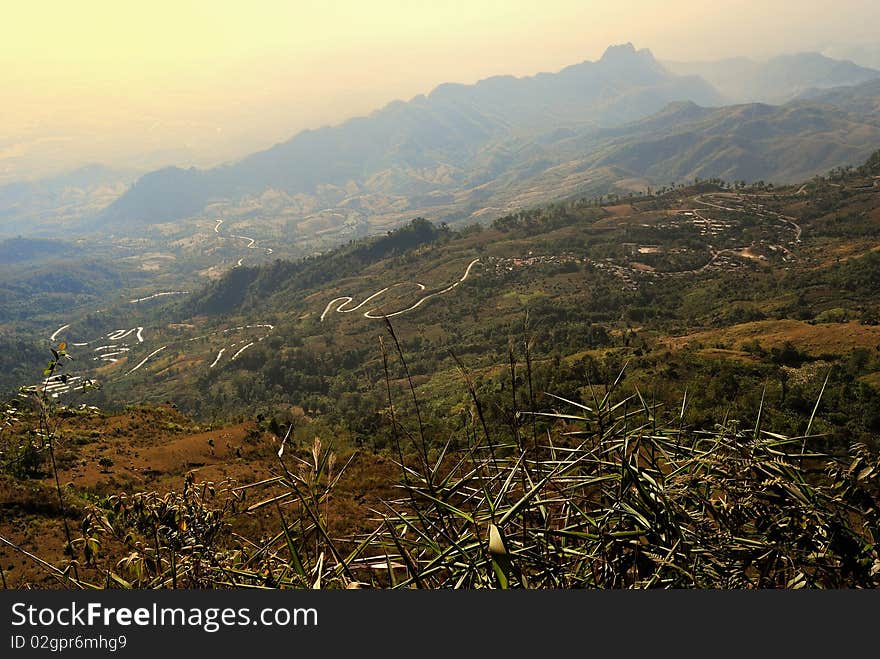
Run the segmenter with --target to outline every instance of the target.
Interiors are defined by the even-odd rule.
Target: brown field
[[[880,390],[880,371],[875,371],[877,372],[870,373],[859,378],[860,381],[865,383],[875,389]]]
[[[739,350],[746,344],[756,339],[765,349],[780,347],[790,341],[796,348],[812,356],[844,353],[856,348],[874,348],[880,344],[880,327],[864,325],[857,322],[813,324],[801,321],[787,319],[759,321],[740,324],[728,328],[699,331],[687,335],[667,338],[661,341],[672,348],[678,349],[688,346],[710,346],[721,344],[730,349]]]
[[[627,216],[632,214],[636,211],[631,204],[618,204],[620,205],[607,206],[603,206],[602,209],[606,212],[613,216]]]
[[[139,408],[120,415],[62,419],[56,451],[61,485],[68,493],[66,497],[67,517],[74,538],[86,509],[85,499],[93,500],[119,493],[181,491],[186,474],[192,472],[197,482],[232,480],[243,485],[259,481],[281,472],[277,457],[278,437],[259,430],[253,420],[214,428],[200,427],[170,407]],[[0,474],[0,534],[30,552],[55,564],[63,564],[64,531],[53,478],[20,479]],[[394,498],[396,493],[390,486],[399,468],[385,458],[369,453],[357,453],[337,486],[327,511],[330,531],[340,535],[372,530],[371,509],[377,509],[380,501]],[[8,587],[57,587],[57,581],[32,560],[0,544],[0,561]],[[254,537],[279,529],[274,512],[239,514],[233,521],[232,530]],[[305,455],[311,440],[302,438],[287,447],[286,456]],[[342,466],[349,456],[343,450],[336,464]]]
[[[739,350],[735,350],[712,348],[697,350],[697,354],[707,359],[717,359],[722,360],[727,359],[741,362],[756,363],[759,362],[755,357],[746,352]]]

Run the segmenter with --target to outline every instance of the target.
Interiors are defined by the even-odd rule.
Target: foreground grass
[[[337,463],[336,453],[316,439],[311,447],[294,447],[280,436],[275,472],[257,483],[197,482],[190,473],[181,492],[119,493],[91,507],[68,545],[69,559],[60,566],[27,554],[66,588],[188,588],[353,588],[870,588],[880,586],[880,457],[863,445],[854,445],[845,456],[813,453],[812,417],[803,436],[785,437],[762,428],[763,403],[752,426],[727,418],[713,428],[690,428],[685,422],[688,399],[672,414],[647,403],[639,391],[623,392],[618,381],[594,393],[588,404],[555,397],[556,409],[512,412],[507,427],[489,427],[467,371],[461,368],[471,399],[468,437],[455,439],[465,448],[436,447],[424,434],[415,388],[411,389],[414,418],[401,419],[389,385],[387,410],[393,433],[400,496],[383,501],[375,510],[372,533],[340,537],[331,502],[347,465]],[[277,523],[274,532],[251,537],[232,532],[235,518],[270,512]]]

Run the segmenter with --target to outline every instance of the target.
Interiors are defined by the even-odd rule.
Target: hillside
[[[258,267],[238,267],[201,289],[135,304],[128,300],[99,314],[66,315],[45,328],[45,336],[73,345],[72,382],[53,384],[51,391],[65,397],[88,377],[104,385],[89,397],[101,405],[172,400],[190,413],[209,417],[233,412],[275,414],[294,405],[327,425],[348,424],[346,432],[382,444],[389,438],[375,435],[383,409],[381,337],[388,337],[382,315],[388,315],[408,360],[416,391],[438,408],[437,428],[454,422],[438,410],[461,403],[457,359],[479,374],[478,388],[490,398],[503,390],[507,346],[529,342],[538,390],[583,387],[583,378],[606,381],[628,360],[631,380],[656,389],[656,397],[672,401],[690,386],[694,403],[707,417],[725,401],[745,414],[754,403],[756,383],[764,381],[783,409],[773,419],[796,433],[804,403],[821,384],[816,380],[831,367],[830,390],[853,415],[823,421],[835,437],[866,437],[880,421],[879,365],[873,350],[879,344],[875,240],[880,231],[874,156],[865,166],[788,187],[725,185],[718,179],[615,200],[577,199],[499,217],[489,225],[454,229],[419,219],[398,230],[296,261],[277,260]],[[740,401],[735,392],[752,392]]]
[[[595,151],[583,164],[587,167],[615,166],[652,182],[687,181],[696,177],[751,181],[762,180],[778,183],[791,183],[809,178],[844,163],[864,161],[880,143],[880,113],[875,111],[862,114],[798,103],[781,106],[751,104],[704,110],[691,105],[669,107],[666,112],[628,127],[623,134],[599,142]]]
[[[852,113],[862,113],[866,115],[877,114],[880,110],[880,80],[874,80],[858,85],[843,86],[830,89],[811,89],[801,94],[800,99],[816,104],[831,105]]]

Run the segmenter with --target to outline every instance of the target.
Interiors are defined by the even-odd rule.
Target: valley
[[[762,361],[748,353],[755,340],[765,351],[784,347],[778,338],[763,346],[760,333],[741,343],[709,340],[713,333],[752,320],[821,318],[816,330],[828,326],[848,333],[847,323],[870,320],[877,311],[871,296],[853,297],[821,282],[845,266],[827,258],[844,244],[860,249],[829,228],[854,208],[865,218],[851,230],[862,237],[864,247],[848,256],[852,265],[871,258],[879,194],[870,175],[854,173],[792,186],[729,188],[719,182],[704,182],[654,195],[622,198],[610,206],[595,199],[581,199],[500,217],[489,226],[472,225],[456,231],[418,219],[400,230],[296,261],[276,261],[254,268],[224,259],[225,274],[191,292],[162,291],[106,308],[104,326],[92,315],[60,318],[42,334],[55,342],[65,340],[74,359],[64,381],[42,382],[56,398],[76,394],[76,384],[97,383],[102,389],[87,396],[110,407],[151,399],[171,401],[200,416],[220,407],[247,410],[296,405],[332,425],[346,416],[339,403],[341,393],[362,410],[380,408],[377,338],[385,332],[383,318],[392,321],[417,377],[416,390],[441,404],[445,385],[457,369],[451,355],[490,375],[504,359],[498,348],[532,324],[535,363],[576,354],[590,355],[591,368],[609,369],[626,355],[636,365],[676,344],[685,362],[712,348],[730,367]],[[234,240],[241,253],[259,252],[218,218],[209,229],[215,241]],[[791,297],[802,281],[812,281],[813,300],[793,315]],[[696,354],[668,337],[691,335],[702,337]],[[801,351],[799,333],[792,332],[792,349]],[[873,325],[865,324],[865,337],[872,336]],[[656,368],[646,365],[645,378]]]

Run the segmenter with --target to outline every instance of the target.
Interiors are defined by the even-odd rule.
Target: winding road
[[[144,327],[140,327],[118,329],[107,333],[95,340],[71,343],[72,346],[81,347],[100,344],[91,349],[93,361],[99,361],[111,364],[118,362],[124,357],[131,357],[134,345],[144,344]],[[269,336],[275,330],[273,325],[265,323],[247,325],[215,331],[205,335],[184,340],[188,342],[226,334],[230,332],[243,332],[247,330],[260,329],[268,330],[257,336],[251,335],[220,348],[208,368],[213,368],[219,364],[226,353],[234,351],[229,361],[236,360],[246,351]],[[73,381],[81,379],[81,376],[66,375],[64,380],[50,378],[30,388],[34,390],[44,389],[54,397],[71,390]],[[126,377],[141,369],[152,359],[170,346],[185,341],[181,340],[160,347],[150,352],[133,367],[116,377]],[[136,304],[168,296],[189,294],[189,291],[175,291],[159,291],[147,296],[129,299],[129,304]],[[247,241],[246,249],[258,250],[256,239],[246,236],[232,234],[228,237]],[[54,344],[73,323],[67,323],[57,328],[49,337]],[[220,237],[221,229],[224,219],[216,219],[213,231]],[[241,267],[245,258],[238,259],[234,267]],[[265,248],[265,255],[273,254],[272,248]],[[126,341],[133,334],[137,344],[130,340]]]
[[[270,336],[274,330],[274,325],[268,323],[243,325],[216,331],[164,345],[150,352],[133,367],[117,377],[124,378],[143,368],[157,355],[173,345],[205,339],[234,332],[244,332],[248,330],[265,330],[257,335],[252,334],[221,348],[207,368],[213,368],[218,365],[226,352],[237,349],[229,361],[237,359],[242,353]],[[111,331],[92,341],[71,343],[72,346],[81,347],[97,344],[92,350],[93,355],[92,360],[114,364],[124,357],[130,357],[134,346],[144,343],[143,326],[124,328]],[[73,390],[74,383],[83,379],[81,375],[68,374],[63,378],[55,376],[45,379],[38,384],[27,388],[32,391],[45,391],[54,398]],[[53,342],[73,324],[68,323],[60,327],[51,334],[50,338]],[[136,339],[137,343],[128,344],[128,336]]]
[[[262,324],[254,324],[235,327],[187,339],[187,342],[190,342],[210,337],[219,333],[224,334],[230,332],[251,329],[267,329],[268,331],[254,341],[250,341],[247,339],[233,343],[222,348],[218,352],[215,358],[208,368],[214,368],[219,363],[225,352],[243,344],[247,341],[249,342],[235,352],[229,361],[234,361],[242,352],[267,338],[274,330],[274,325],[266,323]]]
[[[139,369],[146,364],[148,360],[163,350],[167,348],[167,345],[159,348],[153,351],[133,368],[124,375],[129,375]]]
[[[93,361],[107,361],[111,363],[118,361],[117,357],[132,350],[127,342],[115,343],[133,334],[139,344],[144,342],[143,334],[144,326],[138,326],[130,329],[123,328],[112,331],[91,342],[75,342],[70,345],[77,347],[84,347],[96,342],[105,341],[111,342],[92,348],[93,353],[99,353],[93,357]],[[65,324],[50,335],[50,341],[54,342],[62,332],[69,328],[72,324]]]
[[[244,236],[230,234],[230,237],[233,238],[245,240],[249,241],[249,243],[246,247],[249,249],[255,249],[256,241],[252,238]]]
[[[328,302],[320,318],[321,323],[325,320],[327,314],[334,310],[339,313],[349,313],[359,310],[369,302],[380,296],[392,288],[400,286],[413,285],[418,286],[421,292],[427,288],[422,284],[417,282],[400,282],[384,288],[371,295],[352,308],[345,308],[355,300],[350,296],[342,296],[335,298]],[[461,278],[445,288],[423,296],[410,306],[394,312],[376,315],[377,307],[370,308],[362,314],[365,318],[374,319],[390,318],[414,310],[433,297],[449,292],[465,281],[469,276],[473,267],[481,260],[475,259],[470,262]]]
[[[140,298],[131,299],[129,302],[133,304],[143,302],[157,298],[166,296],[175,295],[189,294],[189,291],[167,291],[165,292],[159,292],[146,297]]]
[[[234,234],[229,234],[229,238],[239,239],[248,241],[247,249],[257,249],[257,243],[256,239],[246,236]],[[220,233],[220,226],[224,223],[224,219],[215,219],[216,223],[214,228],[214,232],[219,235]],[[233,269],[243,266],[244,257],[238,259],[237,263],[233,267]],[[265,248],[265,254],[270,256],[273,252],[273,249],[269,248]]]
[[[209,368],[212,368],[217,365],[217,364],[220,360],[226,349],[227,348],[221,348],[216,357],[212,363],[210,364]]]
[[[71,324],[65,324],[57,329],[50,337],[50,341],[54,342],[59,334],[63,331],[71,326]]]

